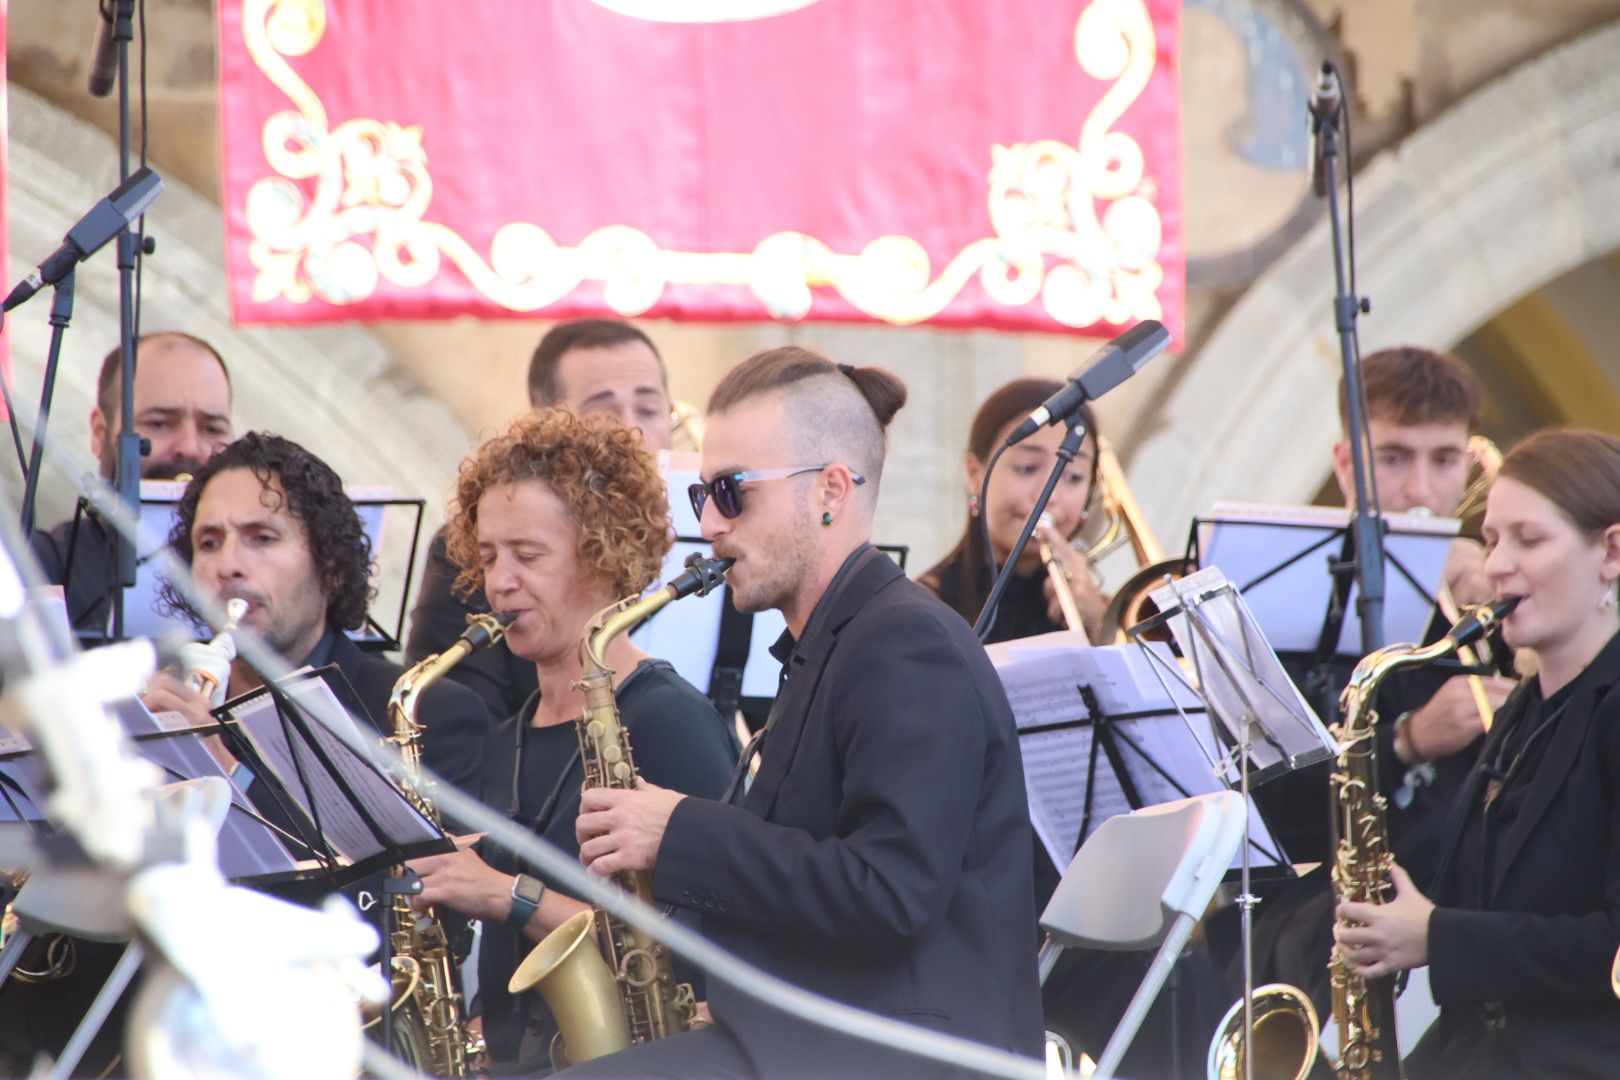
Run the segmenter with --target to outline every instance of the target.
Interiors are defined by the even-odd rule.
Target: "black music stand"
[[[1137,646],[1043,647],[1036,643],[1067,636],[1061,633],[1016,643],[1003,643],[991,649],[1017,722],[1033,821],[1042,843],[1060,871],[1096,827],[1116,814],[1219,790],[1226,785],[1213,768],[1217,756],[1210,738],[1191,717],[1206,710],[1189,688],[1157,681]],[[1282,875],[1291,872],[1285,856],[1251,802],[1253,856]]]

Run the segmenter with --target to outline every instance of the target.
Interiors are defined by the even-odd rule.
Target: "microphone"
[[[117,62],[117,42],[114,23],[114,16],[108,5],[97,0],[100,24],[87,83],[88,94],[102,99],[110,95],[115,85]]]
[[[1010,447],[1033,434],[1042,427],[1064,421],[1083,404],[1101,396],[1133,375],[1150,359],[1169,345],[1170,335],[1161,322],[1145,320],[1111,341],[1069,375],[1065,386],[1050,397],[1014,430],[1003,445]]]
[[[1327,194],[1324,129],[1337,124],[1337,115],[1341,105],[1338,84],[1332,64],[1325,61],[1322,66],[1317,84],[1309,99],[1308,108],[1312,121],[1312,139],[1311,186],[1316,198],[1325,198]]]
[[[10,311],[27,300],[44,286],[56,284],[72,270],[75,264],[88,258],[139,218],[163,190],[163,179],[148,167],[143,167],[99,202],[70,229],[61,245],[13,289],[0,306],[0,311]]]

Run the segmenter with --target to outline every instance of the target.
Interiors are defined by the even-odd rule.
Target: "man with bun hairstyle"
[[[649,869],[657,900],[701,912],[705,931],[719,946],[804,988],[864,1009],[1031,1057],[1042,1047],[1030,866],[1032,838],[1014,721],[996,674],[968,624],[870,544],[889,421],[905,400],[905,387],[887,371],[836,364],[805,348],[787,347],[758,354],[727,374],[710,399],[701,478],[691,493],[703,532],[718,556],[736,560],[727,578],[739,609],[780,609],[789,627],[772,651],[783,665],[779,692],[765,729],[744,754],[738,779],[757,752],[758,775],[717,802],[642,784],[635,790],[590,789],[583,794],[577,827],[582,862],[601,875]],[[572,1069],[568,1076],[895,1077],[958,1075],[947,1066],[844,1037],[711,982],[712,1025]]]

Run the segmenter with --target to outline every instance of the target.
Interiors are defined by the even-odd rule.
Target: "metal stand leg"
[[[4,983],[20,960],[23,951],[34,936],[28,930],[20,928],[8,938],[3,949],[0,949],[0,983]]]
[[[50,1080],[66,1080],[76,1067],[113,1008],[126,990],[144,959],[144,950],[139,942],[132,941],[127,947],[57,1061],[50,1075]]]

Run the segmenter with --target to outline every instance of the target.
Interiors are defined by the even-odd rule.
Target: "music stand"
[[[1225,784],[1213,766],[1219,754],[1208,733],[1191,718],[1205,707],[1189,687],[1156,679],[1150,661],[1137,646],[1077,647],[1068,631],[990,647],[1017,723],[1032,822],[1053,863],[1061,869],[1096,828],[1116,814],[1221,790]],[[1281,873],[1290,872],[1286,858],[1254,804],[1249,802],[1251,856]],[[1166,646],[1155,645],[1161,663],[1171,663]]]
[[[1295,665],[1312,705],[1325,714],[1334,710],[1343,675],[1335,667],[1363,656],[1351,515],[1345,508],[1234,503],[1215,503],[1207,516],[1194,520],[1188,550],[1199,567],[1219,565],[1241,592],[1275,651],[1299,658]],[[1390,640],[1422,640],[1435,611],[1445,563],[1461,525],[1458,520],[1415,513],[1382,514],[1387,531],[1383,539],[1385,596],[1382,628]]]
[[[368,612],[362,629],[344,632],[364,650],[386,652],[400,649],[425,507],[425,500],[394,497],[388,488],[350,485],[344,488],[360,519],[379,567],[389,567],[391,572],[376,577],[392,582],[394,570],[402,566],[399,606],[390,626],[385,626]],[[131,637],[161,638],[166,632],[178,632],[189,639],[199,628],[181,617],[169,615],[161,607],[160,592],[167,579],[160,560],[176,517],[178,502],[188,484],[184,481],[142,480],[135,583],[124,592],[125,633]],[[392,507],[414,512],[405,555],[400,559],[399,544],[404,542],[385,527]]]
[[[1171,580],[1150,595],[1162,613],[1127,631],[1152,656],[1140,634],[1167,623],[1183,656],[1191,661],[1200,695],[1222,727],[1220,732],[1231,749],[1224,761],[1229,781],[1234,778],[1245,801],[1249,800],[1252,785],[1336,756],[1337,744],[1287,675],[1239,591],[1218,567],[1208,567],[1178,581]],[[1257,901],[1251,890],[1250,841],[1246,838],[1242,848],[1240,911],[1246,1029],[1253,1034],[1252,910]],[[1187,685],[1179,667],[1157,660],[1154,670]]]

